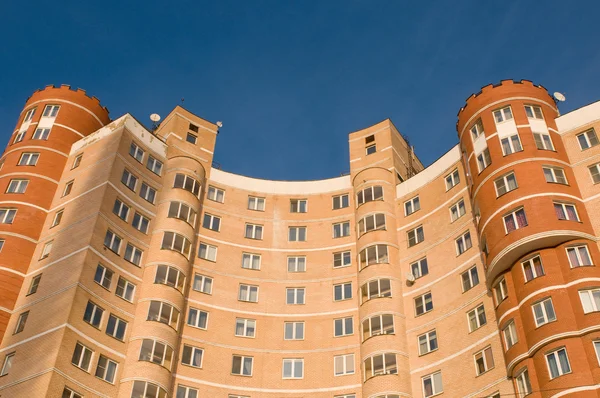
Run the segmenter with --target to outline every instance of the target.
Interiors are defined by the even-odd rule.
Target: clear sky
[[[31,92],[48,84],[68,84],[85,89],[109,108],[113,120],[127,112],[149,125],[149,113],[165,115],[184,98],[184,107],[211,122],[223,121],[215,158],[224,170],[261,178],[294,180],[333,177],[349,170],[347,134],[389,118],[410,139],[423,163],[429,165],[456,143],[455,116],[467,97],[485,85],[505,79],[528,79],[565,94],[568,100],[559,106],[563,113],[600,99],[600,1],[586,1],[365,1],[303,0],[291,1],[84,1],[64,2],[3,0],[0,10],[0,140],[5,143],[14,128],[20,110]]]

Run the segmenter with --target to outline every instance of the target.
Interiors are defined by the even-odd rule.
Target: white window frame
[[[179,310],[172,305],[166,302],[158,300],[151,300],[148,308],[148,312],[146,320],[151,321],[162,323],[176,330],[177,330],[181,314]],[[165,306],[166,308],[167,306],[169,314],[167,322],[163,322],[162,318]],[[150,316],[151,310],[153,306],[158,306],[156,313],[158,318],[154,319]]]
[[[143,159],[145,152],[141,147],[134,142],[132,141],[130,145],[129,151],[129,155],[134,158],[134,159],[140,163],[143,163]]]
[[[525,111],[528,118],[529,119],[531,119],[544,120],[543,113],[541,107],[539,106],[527,104],[528,105],[524,105]]]
[[[7,185],[6,193],[17,194],[23,194],[25,193],[29,183],[29,179],[11,179],[9,182],[8,187]]]
[[[494,180],[494,184],[497,198],[510,192],[517,189],[519,187],[517,181],[514,171],[511,171],[503,176],[498,178]],[[514,186],[511,190],[511,185],[510,181],[511,177],[514,182]]]
[[[388,248],[386,244],[374,244],[376,245],[371,245],[363,249],[359,254],[358,258],[360,269],[361,270],[371,265],[378,264],[384,264],[389,263],[389,255]],[[373,260],[375,261],[368,261]]]
[[[211,185],[209,185],[207,192],[207,198],[212,201],[219,203],[224,203],[225,192],[226,191],[222,189]]]
[[[123,241],[121,237],[112,231],[113,230],[108,229],[105,236],[104,242],[104,246],[108,248],[113,252],[119,255],[120,249]],[[116,248],[114,248],[114,247],[116,243]],[[108,240],[108,245],[107,243]]]
[[[547,365],[549,378],[552,380],[564,375],[572,373],[572,367],[569,360],[567,351],[565,347],[562,347],[545,354],[546,363]],[[560,361],[559,352],[563,351],[567,362],[568,369],[563,369],[563,366]],[[551,371],[550,360],[551,356],[554,360],[558,371],[558,374],[554,376]]]
[[[308,211],[308,200],[306,199],[290,199],[290,213],[307,213]]]
[[[0,208],[0,223],[3,224],[12,224],[15,218],[17,213],[17,209],[11,208]]]
[[[134,212],[134,215],[132,221],[132,226],[137,230],[145,234],[149,233],[148,232],[149,227],[150,219],[137,212]]]
[[[395,353],[387,353],[376,354],[368,357],[363,361],[363,375],[364,377],[363,382],[373,377],[380,375],[393,374],[397,374],[398,370],[398,365],[397,358]],[[382,370],[376,370],[374,366],[374,357],[381,357]],[[387,364],[386,356],[394,356],[394,364],[391,369],[387,369],[386,363]],[[371,362],[370,371],[370,376],[367,372],[367,362]]]
[[[481,304],[467,312],[467,321],[469,328],[469,334],[476,330],[487,324],[487,316],[485,310],[484,304]],[[473,319],[474,321],[474,326],[471,320]]]
[[[17,334],[23,331],[26,325],[26,322],[28,318],[29,314],[30,311],[26,311],[20,314],[19,315],[16,324],[13,334]]]
[[[170,371],[173,359],[173,348],[167,344],[154,339],[144,338],[142,341],[138,358],[139,361],[146,361],[154,363],[164,367]],[[162,347],[157,351],[157,346]],[[151,344],[151,347],[148,346]],[[148,350],[145,352],[143,351]]]
[[[554,146],[550,134],[547,133],[533,132],[534,140],[537,149],[540,150],[544,150],[555,151]]]
[[[598,145],[598,138],[594,128],[591,128],[581,133],[576,135],[577,140],[582,151]],[[582,141],[580,137],[583,137],[586,147],[584,148],[582,144]],[[594,137],[593,139],[590,137]]]
[[[190,367],[202,369],[203,362],[204,358],[204,349],[186,344],[183,344],[181,357],[181,361],[182,365],[190,366]],[[201,353],[200,354],[200,364],[193,364],[197,352]],[[189,363],[183,362],[188,359],[184,357],[186,357],[186,350],[189,354]]]
[[[366,319],[362,323],[362,340],[363,342],[371,337],[388,334],[395,335],[395,323],[393,314],[380,314],[378,315],[372,316]],[[391,320],[391,327],[386,329],[384,320],[384,316],[386,320]],[[365,331],[365,323],[368,323],[368,336],[366,336]],[[377,323],[378,329],[373,324],[375,318],[378,318]]]
[[[472,140],[474,142],[476,141],[478,137],[485,133],[484,132],[484,131],[482,123],[481,118],[478,118],[469,130],[471,134]]]
[[[208,244],[200,241],[199,246],[198,253],[198,257],[205,260],[213,262],[216,262],[217,257],[218,247],[213,245]],[[201,254],[205,253],[205,255]]]
[[[408,216],[420,210],[420,200],[418,195],[403,203],[405,204],[404,205],[404,210],[405,216]]]
[[[260,270],[261,266],[261,262],[262,256],[259,254],[243,252],[242,255],[242,261],[241,266],[243,269],[256,270]]]
[[[302,287],[290,287],[286,288],[286,304],[289,305],[304,305],[306,302],[306,288]],[[289,292],[292,291],[293,293],[293,299],[291,303],[289,300]],[[299,298],[301,298],[303,302],[299,302]],[[302,291],[302,295],[298,294]]]
[[[500,145],[502,150],[503,156],[507,156],[515,153],[523,151],[523,147],[518,132],[509,136],[504,137],[500,138]],[[505,141],[508,145],[508,151],[505,147]]]
[[[188,259],[190,258],[192,245],[189,239],[183,235],[170,231],[165,231],[163,237],[161,244],[161,250],[168,250],[176,252],[181,254]],[[178,240],[182,241],[181,242],[181,249],[177,250]]]
[[[187,325],[195,328],[203,330],[207,330],[208,326],[209,318],[209,312],[193,307],[189,307],[186,322]]]
[[[502,329],[502,333],[505,346],[505,351],[507,351],[514,346],[519,342],[518,336],[514,319],[510,319],[505,325]]]
[[[417,345],[419,353],[419,356],[422,356],[438,350],[439,346],[438,341],[436,329],[434,329],[422,334],[417,336]],[[422,343],[425,343],[426,347],[425,351],[422,350]],[[435,348],[432,348],[432,344],[435,340]]]
[[[303,242],[307,241],[307,227],[305,226],[289,226],[288,229],[288,241],[291,242]],[[304,238],[305,239],[300,239],[302,238],[302,233]]]
[[[74,180],[68,181],[65,185],[62,195],[62,197],[69,195],[71,193],[74,182]]]
[[[264,197],[248,196],[248,209],[254,211],[265,211],[266,200]]]
[[[49,135],[51,129],[49,128],[37,127],[32,137],[32,140],[48,140]]]
[[[424,241],[424,230],[422,225],[419,226],[411,230],[407,231],[407,241],[408,247],[413,247]],[[414,243],[411,244],[411,235],[412,235]],[[421,240],[419,240],[419,231],[420,229]]]
[[[357,193],[357,207],[359,207],[365,203],[372,202],[370,201],[384,200],[384,196],[383,187],[378,185],[376,185],[365,188]],[[370,191],[370,195],[366,195],[366,191]]]
[[[127,261],[139,267],[140,267],[142,262],[143,256],[143,251],[137,247],[128,242],[126,246],[126,249],[124,253],[123,258]]]
[[[493,357],[493,352],[491,346],[489,346],[477,352],[473,356],[476,372],[476,376],[479,376],[495,368],[495,361]],[[479,355],[481,357],[484,369],[484,370],[480,372],[477,361]],[[488,351],[490,356],[489,359],[491,360],[491,364],[488,363],[488,358],[486,354]]]
[[[89,299],[84,310],[83,321],[94,327],[99,329],[101,327],[105,310],[101,307]],[[89,307],[90,311],[89,319],[86,318],[88,311]]]
[[[212,287],[214,283],[213,278],[202,274],[194,273],[194,279],[192,285],[193,290],[198,292],[211,295],[212,293]]]
[[[183,293],[186,278],[184,273],[176,267],[160,264],[157,267],[154,280],[154,284],[162,284],[173,288]]]
[[[350,206],[349,199],[349,194],[342,194],[340,195],[336,195],[332,197],[332,209],[334,210],[338,210],[344,208],[346,208]]]
[[[113,271],[102,264],[98,263],[94,277],[94,281],[101,286],[108,290],[110,290],[112,283],[112,278],[114,275]]]
[[[163,165],[163,163],[151,155],[149,154],[146,164],[146,168],[156,175],[161,176]]]
[[[589,166],[588,167],[593,184],[599,184],[600,182],[600,163],[596,163],[596,164]]]
[[[332,226],[332,236],[334,239],[337,238],[347,237],[351,235],[350,226],[350,221],[343,221],[345,222],[335,223]]]
[[[12,367],[12,362],[14,358],[16,353],[12,352],[7,354],[6,355],[3,362],[2,368],[0,371],[0,376],[4,376],[8,374],[9,374],[10,370]]]
[[[427,398],[443,393],[443,383],[441,373],[441,371],[438,371],[422,377],[422,383],[423,398]],[[429,380],[432,386],[432,393],[431,395],[427,395],[425,391],[425,384],[426,380]],[[439,375],[440,386],[436,386],[436,375]]]
[[[492,112],[496,123],[497,124],[505,122],[514,118],[512,111],[511,106],[506,106],[501,108],[497,109]]]
[[[350,336],[354,334],[354,320],[352,316],[348,316],[350,317],[337,318],[333,320],[333,338],[341,337]],[[340,326],[340,334],[337,333],[338,329],[337,324],[341,325]]]
[[[262,240],[263,238],[263,225],[254,224],[250,223],[245,223],[244,237],[247,239]]]
[[[593,288],[589,289],[579,290],[579,295],[583,310],[585,315],[594,312],[600,312],[600,288]]]
[[[392,297],[392,286],[391,279],[387,278],[380,278],[376,279],[372,279],[364,283],[361,287],[361,304],[372,299],[379,298],[388,297]],[[388,281],[386,282],[389,287],[387,291],[384,290],[385,286],[382,288],[382,281]]]
[[[349,300],[353,298],[352,283],[350,282],[343,282],[345,283],[338,284],[334,284],[333,287],[333,301],[335,302],[340,301]],[[349,290],[349,296],[347,296],[347,290]],[[338,297],[337,292],[338,294],[338,290],[340,294],[338,299]],[[349,289],[347,289],[348,287],[349,285]]]
[[[306,256],[288,256],[287,259],[287,272],[291,272],[295,273],[300,272],[305,272],[307,267],[306,266]]]
[[[58,105],[46,105],[43,112],[42,117],[46,117],[55,118],[60,108],[60,106]]]
[[[284,358],[282,364],[282,379],[304,379],[304,358]],[[286,364],[291,365],[290,369],[291,373],[288,375],[286,375]],[[298,366],[300,367],[300,371],[301,375],[297,377],[295,374]]]
[[[130,206],[128,206],[125,202],[118,198],[116,198],[113,207],[112,212],[116,215],[121,219],[126,222],[129,214]]]
[[[106,334],[120,341],[124,341],[125,335],[127,331],[128,322],[122,319],[111,313],[110,312],[106,327]],[[109,328],[112,322],[114,328],[112,332],[113,333],[109,332]],[[119,335],[122,326],[122,335],[120,338]],[[111,320],[114,319],[114,321]]]
[[[305,321],[285,321],[284,324],[284,340],[305,340]],[[299,329],[301,329],[301,337],[299,337]],[[291,335],[288,335],[288,330],[291,330]]]
[[[341,268],[350,266],[352,262],[352,258],[351,251],[344,251],[342,252],[338,252],[333,254],[333,268],[338,269],[336,268]],[[340,263],[337,266],[336,263]]]
[[[428,264],[427,259],[428,258],[424,257],[410,264],[410,271],[412,275],[413,275],[415,279],[418,279],[427,275],[428,275]]]
[[[490,166],[491,162],[491,156],[489,152],[489,149],[486,147],[482,152],[477,155],[476,160],[477,158],[478,171],[479,173],[483,172],[486,168]]]
[[[434,310],[433,300],[431,292],[427,292],[418,296],[413,299],[415,311],[415,317],[417,316],[421,316],[430,312]],[[417,307],[418,309],[417,300],[420,300],[422,304],[423,312],[419,313],[418,312]],[[431,308],[429,309],[426,308],[427,296],[429,296],[429,300],[431,304]]]
[[[461,198],[460,200],[455,203],[449,208],[451,223],[455,221],[460,218],[466,214],[466,207],[464,201],[465,200]]]
[[[461,255],[467,251],[472,248],[472,241],[470,233],[470,231],[467,231],[464,233],[459,237],[455,240],[456,250],[457,256]]]
[[[232,358],[232,369],[231,374],[234,375],[242,376],[251,377],[253,372],[253,357],[238,355],[233,355]],[[239,373],[234,372],[235,368],[234,367],[236,358],[239,358],[240,364],[240,368]],[[248,374],[244,374],[244,365],[248,360],[250,364],[250,373]]]
[[[196,224],[197,216],[197,212],[189,205],[183,202],[177,201],[171,201],[169,207],[168,218],[175,218],[184,221],[190,225],[195,228]]]
[[[255,285],[244,284],[240,284],[239,286],[238,293],[238,301],[253,303],[258,303],[259,297],[259,286]],[[252,295],[252,291],[256,291],[256,300],[251,300]]]
[[[64,214],[64,208],[62,209],[57,211],[55,214],[50,228],[52,228],[58,226],[60,223]]]
[[[496,307],[508,297],[508,293],[506,281],[504,277],[503,277],[493,286],[495,302]]]
[[[178,384],[177,386],[176,397],[189,398],[197,398],[198,396],[198,389],[193,388],[185,385]]]
[[[551,297],[547,297],[532,304],[531,308],[536,327],[539,327],[557,320],[557,318],[552,299]],[[536,313],[536,309],[539,309],[541,313],[541,319],[539,319]],[[549,314],[549,307],[551,310],[552,314]]]
[[[94,351],[89,348],[78,341],[75,347],[76,352],[78,345],[82,348],[77,362],[72,362],[74,361],[75,351],[71,359],[71,363],[75,366],[89,373],[90,366],[93,361]],[[87,366],[83,367],[86,355],[89,351],[89,358]]]
[[[130,189],[130,190],[135,191],[137,187],[138,177],[136,176],[128,170],[124,169],[121,179],[121,183]]]
[[[148,202],[152,204],[154,204],[156,199],[157,191],[157,190],[153,188],[145,182],[142,182],[140,190],[139,196]]]
[[[18,166],[36,166],[38,161],[39,161],[40,153],[30,152],[23,152],[21,155],[20,160],[19,158]]]
[[[555,201],[553,204],[555,208],[558,206],[560,207],[563,213],[565,218],[559,218],[557,214],[557,217],[559,220],[580,222],[580,220],[577,209],[576,205],[574,203],[570,203],[560,202]],[[575,214],[575,219],[571,219],[568,211],[566,211],[570,208],[571,208]]]
[[[41,253],[40,260],[47,258],[50,254],[52,249],[53,243],[53,241],[49,241],[44,244],[43,248]]]
[[[34,115],[37,108],[38,107],[34,107],[34,108],[29,109],[26,113],[23,120],[23,123],[31,121]]]
[[[452,172],[445,176],[446,191],[448,191],[459,184],[460,182],[460,175],[458,169],[454,169]]]
[[[236,318],[235,328],[234,335],[237,337],[252,338],[256,338],[256,320],[247,318]],[[241,327],[242,334],[238,334],[238,326],[242,326]]]
[[[135,295],[136,285],[121,276],[119,276],[117,283],[117,287],[115,293],[116,296],[121,298],[129,302],[133,302]],[[129,294],[130,292],[131,298],[127,298]],[[121,294],[118,292],[121,291]]]
[[[17,132],[13,141],[13,144],[15,144],[19,142],[23,141],[24,137],[26,133],[26,130],[22,130],[22,131]]]
[[[510,233],[528,226],[528,222],[526,213],[525,212],[524,207],[518,207],[520,208],[514,210],[507,214],[506,214],[502,217],[503,219],[503,223],[506,235]],[[524,213],[525,217],[525,224],[523,225],[519,225],[517,214],[517,213],[521,211]],[[508,231],[507,220],[507,219],[512,218],[513,221],[515,226],[514,230]]]
[[[97,366],[95,374],[96,377],[101,379],[111,384],[114,384],[118,370],[118,363],[107,357],[101,354],[100,354],[98,358]],[[114,367],[112,374],[112,379],[110,376],[110,366]],[[102,366],[101,363],[103,361],[105,362]]]
[[[527,368],[525,368],[519,372],[517,376],[515,376],[515,381],[517,385],[516,391],[517,391],[519,398],[523,397],[532,393],[532,390]]]
[[[544,166],[542,167],[545,179],[547,183],[553,183],[557,184],[568,185],[568,181],[565,174],[564,169],[559,167],[553,166]]]
[[[341,376],[350,375],[355,374],[355,353],[347,354],[338,355],[334,356],[334,377]],[[338,369],[341,369],[341,372],[338,372]]]
[[[461,281],[462,289],[463,293],[469,291],[480,283],[480,280],[476,264],[467,270],[461,273]]]
[[[186,174],[181,173],[177,173],[174,180],[173,187],[174,188],[182,189],[191,193],[196,197],[200,198],[201,192],[201,183],[194,178]],[[188,180],[192,180],[191,187],[188,187]]]
[[[31,295],[36,293],[39,286],[41,280],[42,274],[37,274],[39,275],[34,276],[31,281],[30,286],[28,290],[27,296]]]
[[[372,213],[374,214],[369,214],[360,219],[357,223],[357,230],[360,236],[372,231],[381,230],[386,230],[386,217],[384,213]],[[372,228],[369,228],[369,223],[372,223]]]
[[[594,264],[589,251],[588,247],[584,244],[585,245],[580,245],[570,246],[566,248],[567,257],[568,257],[571,268],[586,266],[593,266]],[[571,256],[569,256],[570,251],[574,251],[577,258],[578,264],[573,264],[571,261]],[[581,254],[582,249],[585,252],[591,264],[583,264],[584,260]]]
[[[524,277],[525,283],[529,282],[534,279],[538,278],[545,275],[545,272],[541,258],[542,257],[538,254],[522,262],[521,261],[521,266]],[[540,264],[541,272],[537,268],[535,264],[535,259],[538,259]],[[526,270],[527,266],[530,270],[531,268],[531,273],[532,277],[528,278]]]

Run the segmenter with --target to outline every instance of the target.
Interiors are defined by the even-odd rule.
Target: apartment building
[[[563,115],[546,89],[527,81],[502,81],[470,96],[457,115],[458,144],[426,168],[389,119],[349,134],[350,175],[318,181],[267,181],[229,173],[212,166],[218,126],[178,106],[152,132],[128,114],[111,121],[106,108],[82,90],[51,86],[35,92],[27,101],[0,162],[0,397],[249,398],[311,397],[326,398],[472,397],[597,397],[600,390],[600,273],[595,266],[599,260],[600,198],[600,101]]]

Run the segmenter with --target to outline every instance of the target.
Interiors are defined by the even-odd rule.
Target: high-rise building
[[[503,81],[469,97],[458,113],[458,144],[425,169],[407,141],[389,120],[349,134],[350,175],[319,181],[266,181],[225,172],[212,165],[218,126],[178,106],[152,132],[128,114],[112,121],[97,99],[63,85],[38,91],[27,101],[0,162],[0,397],[247,398],[316,397],[320,398],[483,397],[596,397],[600,392],[600,200],[600,101],[560,116],[555,102],[545,89],[528,81]]]

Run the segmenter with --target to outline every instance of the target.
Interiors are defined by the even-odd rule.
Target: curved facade
[[[152,133],[127,114],[112,122],[79,91],[52,88],[36,93],[24,109],[61,98],[78,113],[67,120],[61,104],[48,144],[58,127],[81,132],[81,136],[41,154],[26,174],[5,162],[2,176],[43,175],[29,184],[21,202],[8,198],[3,202],[40,210],[38,223],[15,217],[0,255],[19,255],[20,259],[0,268],[1,286],[14,297],[5,307],[7,332],[0,345],[0,395],[66,397],[270,397],[391,398],[404,397],[597,396],[600,346],[598,331],[600,302],[596,269],[600,200],[600,145],[593,129],[598,124],[598,103],[561,116],[545,89],[528,82],[504,81],[468,98],[458,117],[459,144],[425,169],[410,146],[389,119],[349,135],[350,174],[328,180],[295,182],[261,180],[228,173],[211,167],[218,127],[177,106]],[[64,153],[46,173],[37,167],[59,149]],[[51,178],[56,180],[51,197],[36,190]],[[5,152],[4,159],[22,159],[16,143]],[[29,237],[15,250],[7,250],[17,233]],[[34,224],[40,227],[36,236],[24,233]]]

